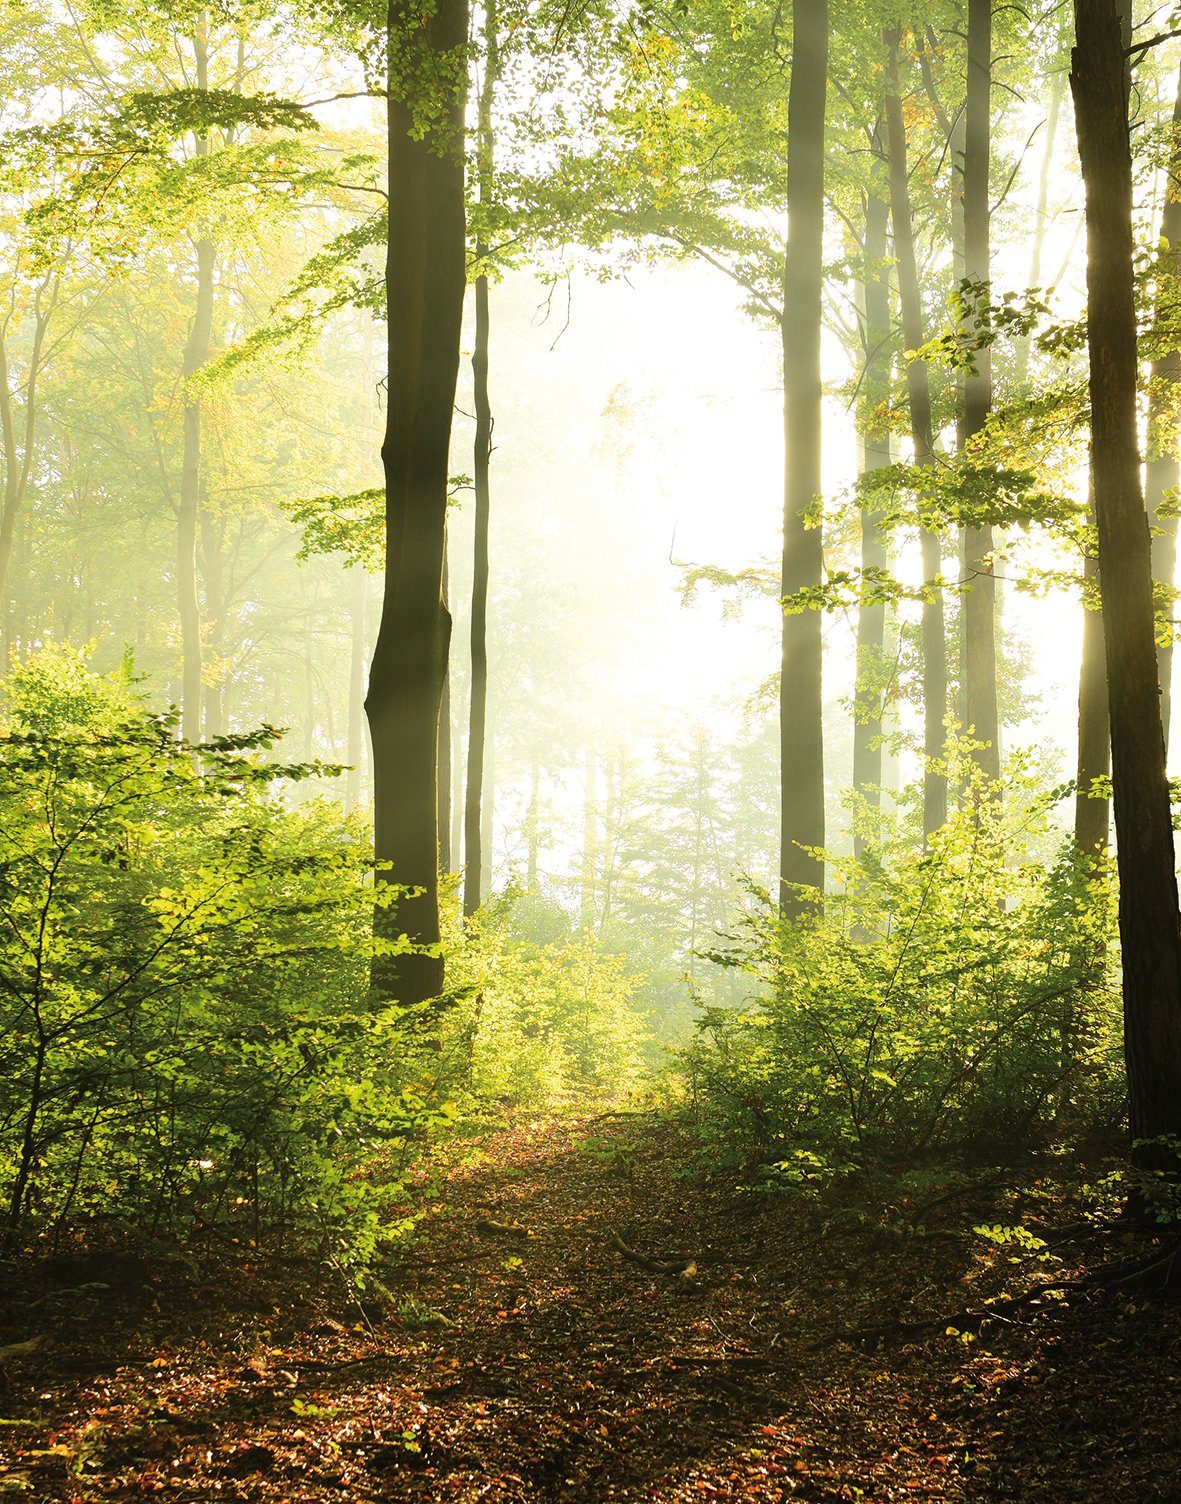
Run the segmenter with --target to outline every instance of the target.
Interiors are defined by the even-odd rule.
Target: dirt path
[[[148,1270],[94,1282],[118,1287],[13,1299],[0,1345],[41,1335],[40,1350],[7,1358],[0,1410],[0,1497],[53,1500],[425,1501],[503,1501],[898,1500],[1181,1501],[1181,1321],[1173,1311],[1107,1297],[1077,1302],[967,1344],[946,1336],[864,1349],[836,1339],[893,1311],[951,1311],[1002,1280],[1030,1278],[956,1234],[978,1211],[921,1238],[867,1239],[854,1223],[803,1225],[797,1210],[676,1174],[685,1148],[645,1119],[525,1124],[497,1136],[450,1172],[413,1261],[391,1279],[392,1302],[363,1310],[268,1270],[232,1287]],[[616,1238],[658,1262],[693,1256],[697,1274],[687,1279],[629,1262],[612,1242]]]

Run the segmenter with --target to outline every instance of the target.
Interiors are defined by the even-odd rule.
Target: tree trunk
[[[1031,289],[1040,286],[1050,185],[1061,104],[1065,89],[1065,75],[1061,70],[1053,73],[1046,129],[1046,135],[1039,178],[1031,261],[1028,284]],[[1031,339],[1025,335],[1016,342],[1014,380],[1018,387],[1023,386],[1027,378],[1031,346]]]
[[[888,419],[882,417],[882,408],[889,403],[892,356],[887,240],[889,205],[871,189],[866,198],[863,287],[865,356],[862,390],[868,416],[864,436],[863,472],[867,474],[889,466],[892,459]],[[885,602],[861,605],[858,612],[856,657],[857,669],[853,722],[853,785],[869,809],[876,814],[881,808],[883,709],[882,675],[885,632]],[[878,510],[862,506],[860,513],[860,560],[863,573],[884,571],[888,564],[888,548]],[[863,855],[866,840],[859,826],[854,827],[854,854]]]
[[[349,700],[347,732],[347,765],[345,804],[346,813],[352,813],[359,803],[362,775],[363,741],[364,736],[365,662],[368,578],[364,566],[357,564],[352,569],[353,591],[350,615],[350,645]]]
[[[197,563],[198,528],[201,488],[202,403],[186,389],[183,417],[183,448],[177,526],[177,594],[182,653],[181,702],[181,736],[194,744],[201,736],[202,692],[202,645]],[[182,374],[186,383],[208,360],[212,334],[215,246],[207,236],[195,242],[197,265],[196,306],[182,358]],[[202,11],[194,39],[197,90],[208,90],[208,14]],[[197,156],[206,156],[210,147],[206,136],[198,134],[195,148]]]
[[[905,129],[898,77],[899,32],[895,29],[885,35],[888,52],[885,107],[890,173],[891,212],[904,348],[917,351],[926,341],[914,239]],[[936,593],[922,605],[921,631],[923,656],[924,740],[923,828],[925,837],[941,827],[947,819],[947,780],[939,765],[943,756],[947,707],[947,657],[943,594]],[[928,366],[923,360],[907,361],[907,389],[914,464],[924,470],[935,464],[933,419]],[[941,577],[942,561],[938,534],[923,528],[921,536],[923,579],[929,587]]]
[[[992,559],[994,543],[992,526],[971,526],[964,529],[964,569],[967,588],[963,597],[963,654],[962,669],[965,731],[982,745],[973,755],[983,774],[995,783],[1000,773],[996,662],[996,588]],[[988,290],[990,279],[991,50],[992,0],[968,0],[967,88],[965,109],[964,188],[964,277]],[[976,353],[976,369],[965,378],[957,441],[962,455],[985,424],[992,404],[991,349],[986,345]]]
[[[467,0],[440,0],[425,26],[403,0],[390,0],[389,195],[398,212],[390,215],[386,267],[388,322],[388,406],[382,454],[386,483],[386,563],[382,611],[366,699],[374,762],[375,852],[382,879],[417,891],[401,898],[395,913],[379,905],[374,913],[379,936],[405,934],[419,947],[439,947],[437,790],[438,720],[449,649],[450,619],[441,596],[448,493],[448,460],[466,278],[463,134],[466,72],[458,64],[467,39]],[[443,957],[422,952],[375,958],[374,989],[409,1006],[438,995],[443,983]],[[431,100],[433,129],[422,134],[417,90],[427,78],[444,98]],[[453,86],[439,84],[438,78],[456,78]]]
[[[1110,738],[1108,716],[1107,676],[1103,643],[1103,621],[1099,606],[1098,560],[1089,549],[1084,558],[1084,574],[1082,642],[1078,698],[1078,738],[1075,816],[1075,840],[1080,852],[1093,859],[1106,853],[1109,835],[1109,811],[1107,798],[1094,797],[1091,792],[1095,778],[1108,779],[1111,771]],[[1094,513],[1094,498],[1092,493],[1091,517]]]
[[[1178,319],[1178,301],[1181,294],[1181,73],[1179,69],[1172,121],[1173,133],[1167,171],[1166,199],[1161,222],[1154,326],[1155,357],[1151,366],[1145,479],[1147,514],[1156,532],[1152,539],[1153,577],[1164,590],[1168,618],[1173,616],[1177,545],[1177,519],[1160,515],[1163,505],[1181,482],[1181,464],[1178,453],[1178,420],[1181,391],[1181,330]],[[1171,639],[1158,648],[1162,725],[1167,755],[1170,729],[1173,647]]]
[[[1141,488],[1137,425],[1137,342],[1133,261],[1132,174],[1123,45],[1116,0],[1075,0],[1076,39],[1071,76],[1086,202],[1088,319],[1093,470],[1110,715],[1129,1110],[1134,1162],[1145,1168],[1177,1171],[1177,1152],[1160,1140],[1181,1138],[1181,939],[1170,805],[1160,711],[1149,529]]]
[[[481,233],[476,242],[475,331],[472,359],[476,426],[473,455],[475,504],[473,577],[471,603],[471,682],[465,815],[464,915],[475,914],[482,902],[482,803],[487,711],[488,660],[487,653],[487,612],[489,573],[490,471],[493,424],[488,383],[490,318],[488,277],[483,269],[490,251]],[[494,190],[493,128],[492,109],[499,62],[496,0],[485,0],[484,68],[477,108],[477,167],[480,208],[490,208]]]
[[[784,598],[823,584],[822,528],[806,524],[821,494],[822,418],[821,345],[828,14],[827,0],[793,0],[794,38],[788,109],[788,238],[784,265],[782,335],[784,382],[784,529],[781,586]],[[824,863],[813,852],[824,848],[825,828],[822,704],[822,623],[819,611],[809,610],[783,616],[780,700],[780,902],[786,914],[799,914],[809,906],[799,889],[824,889]]]

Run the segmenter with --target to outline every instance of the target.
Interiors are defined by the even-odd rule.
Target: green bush
[[[478,1098],[535,1106],[558,1107],[592,1101],[617,1101],[626,1096],[643,1078],[644,1025],[634,1003],[640,981],[622,958],[603,952],[595,942],[577,933],[542,944],[518,936],[513,925],[514,896],[510,894],[501,904],[493,906],[451,942],[449,974],[465,998],[451,1025],[469,1042],[468,1069],[471,1089]]]
[[[373,1006],[368,991],[375,895],[364,833],[327,802],[286,805],[278,792],[318,769],[263,762],[277,735],[270,728],[194,750],[177,742],[174,719],[151,714],[139,701],[128,673],[98,679],[69,651],[46,651],[13,671],[0,770],[0,1178],[10,1239],[61,1227],[118,1228],[174,1237],[201,1228],[249,1238],[278,1226],[340,1258],[363,1259],[380,1236],[418,1143],[453,1110],[426,1081],[399,1008]]]
[[[755,984],[745,1006],[706,1009],[684,1063],[705,1130],[734,1160],[759,1161],[770,1178],[798,1182],[1032,1146],[1120,1114],[1119,1001],[1114,970],[1114,917],[1110,885],[1090,879],[1068,853],[1048,866],[1036,855],[1050,837],[1049,815],[1056,797],[1016,769],[1007,783],[1004,809],[977,786],[923,852],[898,834],[866,859],[836,863],[837,887],[817,915],[787,923],[764,894],[740,935],[716,959],[749,972]],[[971,771],[961,762],[952,772],[967,781]]]

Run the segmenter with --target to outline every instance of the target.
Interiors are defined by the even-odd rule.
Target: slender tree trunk
[[[396,912],[376,908],[378,934],[405,934],[420,947],[439,947],[437,788],[438,722],[449,648],[450,619],[441,595],[448,495],[448,460],[466,278],[463,134],[466,73],[459,64],[467,39],[467,0],[440,0],[425,26],[405,0],[390,0],[389,195],[398,212],[390,215],[386,269],[389,362],[387,420],[382,454],[386,480],[386,567],[381,621],[372,659],[367,700],[374,763],[375,851],[382,879],[416,891],[400,899]],[[438,995],[444,981],[442,956],[420,952],[376,958],[373,969],[374,990],[410,1005]],[[422,134],[416,89],[428,78],[433,91],[432,130]]]
[[[352,568],[352,599],[350,615],[350,645],[349,698],[346,759],[347,763],[345,806],[347,813],[353,813],[359,802],[361,786],[364,730],[365,667],[368,577],[365,568],[358,564]]]
[[[1173,133],[1167,171],[1166,198],[1161,223],[1153,338],[1156,349],[1150,375],[1145,495],[1149,518],[1155,532],[1152,542],[1154,580],[1163,588],[1169,619],[1173,617],[1177,546],[1177,518],[1160,515],[1166,501],[1181,483],[1181,463],[1178,451],[1178,420],[1181,403],[1181,330],[1178,326],[1178,308],[1181,297],[1181,73],[1179,69],[1172,119]],[[1163,732],[1167,754],[1171,719],[1173,648],[1171,637],[1158,647]]]
[[[784,263],[782,337],[784,380],[784,531],[781,584],[784,598],[823,583],[822,528],[807,523],[822,491],[822,417],[821,347],[828,16],[827,0],[793,0],[794,38],[788,109],[788,238]],[[824,862],[813,853],[825,845],[825,819],[822,705],[822,623],[819,611],[809,610],[783,616],[780,700],[780,902],[786,914],[799,914],[809,907],[800,888],[824,889]]]
[[[1089,857],[1101,856],[1106,850],[1109,836],[1109,800],[1093,796],[1092,791],[1095,779],[1108,779],[1111,771],[1107,678],[1103,639],[1103,622],[1099,604],[1098,558],[1089,550],[1084,556],[1084,573],[1082,641],[1078,698],[1078,732],[1075,825],[1075,841],[1080,851]],[[1094,499],[1092,494],[1090,511],[1093,520]]]
[[[947,817],[947,779],[940,766],[944,750],[947,703],[947,662],[946,633],[942,592],[935,587],[943,568],[938,534],[923,528],[921,538],[923,576],[931,596],[923,601],[921,627],[923,657],[924,743],[923,830],[926,837],[943,825]],[[886,34],[887,60],[885,111],[890,169],[891,212],[903,339],[906,350],[918,350],[926,341],[914,239],[905,129],[898,77],[899,34],[896,28]],[[920,359],[907,362],[906,379],[914,464],[929,471],[935,464],[934,435],[928,365]]]
[[[1057,70],[1052,77],[1045,140],[1039,178],[1031,261],[1028,284],[1031,289],[1040,286],[1049,199],[1049,192],[1062,99],[1065,91],[1065,73]],[[1018,387],[1023,386],[1028,375],[1031,341],[1027,335],[1016,342],[1014,379]]]
[[[892,359],[887,236],[890,208],[880,195],[870,190],[865,200],[865,232],[863,281],[865,356],[863,394],[868,416],[864,437],[863,472],[867,474],[889,466],[892,459],[889,426],[881,411],[889,402]],[[885,629],[885,602],[860,605],[857,626],[857,680],[854,698],[853,753],[853,785],[871,811],[877,813],[881,807],[883,706],[882,677]],[[884,572],[888,564],[888,547],[877,510],[862,506],[860,513],[860,559],[863,575]],[[859,857],[865,850],[865,837],[859,826],[854,829],[854,851]]]
[[[186,391],[183,419],[183,446],[177,526],[177,593],[182,652],[181,706],[181,736],[188,742],[197,742],[201,734],[202,690],[202,650],[197,555],[201,482],[202,400]],[[182,358],[182,376],[186,382],[208,361],[211,341],[214,297],[215,245],[205,236],[195,243],[197,266],[196,306]],[[194,40],[197,90],[208,90],[208,13],[200,13]],[[210,147],[206,136],[199,134],[196,139],[196,155],[206,156]]]
[[[451,673],[449,664],[443,680],[440,706],[438,752],[438,811],[437,816],[439,865],[441,873],[449,874],[452,870],[453,859],[451,837],[452,762],[453,758],[451,712]],[[449,597],[448,542],[445,537],[444,546],[442,592],[444,609],[448,608]]]
[[[1181,935],[1170,804],[1160,710],[1149,529],[1141,487],[1137,424],[1138,357],[1133,264],[1132,172],[1123,46],[1117,0],[1075,0],[1076,37],[1071,77],[1086,202],[1088,250],[1087,284],[1093,469],[1110,716],[1130,1125],[1134,1161],[1146,1169],[1178,1170],[1177,1152],[1160,1140],[1181,1138]]]
[[[974,756],[982,772],[995,783],[1000,773],[996,648],[996,587],[992,558],[994,543],[992,526],[971,526],[964,529],[964,564],[967,588],[962,600],[963,650],[962,669],[965,729],[982,745]],[[964,186],[964,277],[988,291],[990,283],[991,44],[992,0],[968,0],[967,90],[965,111]],[[976,353],[976,369],[965,378],[958,432],[959,450],[964,454],[974,436],[984,427],[992,404],[991,350],[987,345]]]
[[[479,909],[482,899],[482,795],[487,715],[488,656],[487,651],[487,613],[489,574],[490,472],[493,426],[489,388],[489,342],[490,332],[489,281],[484,269],[490,250],[481,231],[475,247],[477,274],[475,285],[475,335],[472,358],[476,426],[473,457],[475,502],[473,575],[471,605],[471,685],[465,813],[465,858],[463,912],[469,916]],[[477,168],[480,208],[483,213],[490,208],[494,192],[494,174],[492,109],[499,66],[496,0],[484,0],[484,68],[477,108]]]

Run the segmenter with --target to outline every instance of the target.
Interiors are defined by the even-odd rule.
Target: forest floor
[[[1076,1192],[1026,1173],[1018,1202],[1005,1187],[923,1208],[899,1206],[883,1221],[748,1193],[719,1178],[680,1173],[688,1148],[661,1119],[526,1121],[455,1149],[410,1257],[387,1280],[391,1299],[363,1306],[294,1265],[176,1267],[118,1258],[50,1264],[0,1293],[0,1496],[27,1500],[326,1501],[554,1501],[869,1500],[1181,1501],[1181,1311],[1135,1289],[1076,1290],[1007,1308],[971,1341],[946,1332],[958,1310],[1124,1254],[1119,1236],[1081,1226]],[[984,1241],[971,1228],[1021,1220],[1052,1246],[1041,1258]],[[697,1261],[689,1278],[635,1261],[676,1264],[682,1255]],[[882,1338],[852,1334],[888,1325]]]

